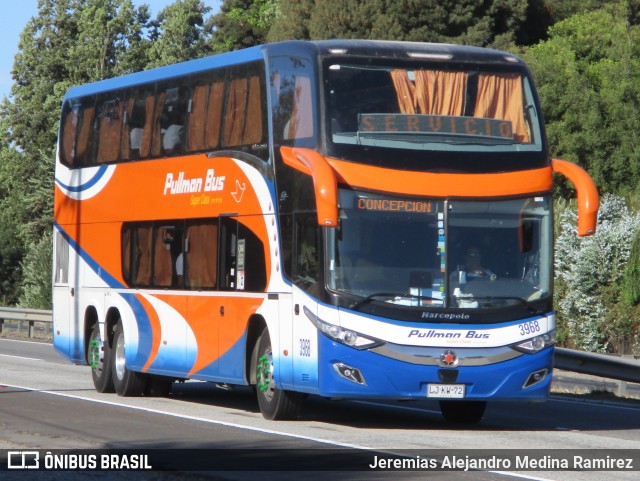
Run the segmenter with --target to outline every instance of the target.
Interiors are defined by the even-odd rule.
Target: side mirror
[[[558,159],[552,159],[552,165],[553,171],[563,175],[570,180],[575,187],[577,192],[578,214],[578,236],[585,236],[593,235],[596,231],[597,216],[599,205],[599,196],[595,184],[590,176],[584,169],[573,163]]]

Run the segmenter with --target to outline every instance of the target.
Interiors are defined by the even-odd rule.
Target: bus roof
[[[123,88],[200,72],[212,69],[260,60],[269,55],[295,54],[303,52],[319,55],[336,55],[345,54],[360,56],[399,59],[423,59],[439,61],[511,64],[523,64],[522,60],[510,53],[486,48],[449,44],[391,41],[363,40],[339,40],[305,41],[294,40],[263,45],[174,64],[73,87],[66,92],[65,99],[84,96]]]

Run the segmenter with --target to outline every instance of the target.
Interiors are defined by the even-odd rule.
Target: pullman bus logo
[[[454,351],[450,350],[445,350],[440,356],[440,365],[444,367],[456,367],[459,361],[458,357]]]

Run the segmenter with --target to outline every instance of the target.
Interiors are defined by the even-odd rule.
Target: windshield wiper
[[[402,292],[380,292],[371,294],[355,302],[348,306],[349,309],[355,310],[378,297],[391,298],[415,299],[420,300],[442,300],[429,296],[419,295],[406,293]]]
[[[473,296],[468,298],[462,297],[460,299],[468,301],[484,301],[503,300],[507,301],[509,300],[513,300],[517,301],[531,312],[537,314],[541,313],[545,309],[537,308],[532,303],[525,299],[517,296]],[[489,305],[488,307],[503,307],[501,306],[495,306]]]

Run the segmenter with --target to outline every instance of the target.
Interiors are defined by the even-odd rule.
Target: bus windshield
[[[493,202],[428,200],[412,198],[391,198],[343,190],[341,195],[340,227],[329,230],[327,276],[329,289],[355,296],[353,307],[375,300],[396,305],[468,309],[476,309],[526,305],[532,301],[551,296],[551,217],[548,197],[537,197]]]
[[[328,111],[329,140],[335,144],[346,144],[416,150],[457,151],[540,151],[542,147],[540,120],[529,79],[520,71],[506,70],[491,71],[478,66],[461,69],[423,65],[393,65],[378,59],[379,64],[370,62],[365,65],[347,61],[339,62],[330,58],[325,64],[326,92]]]

